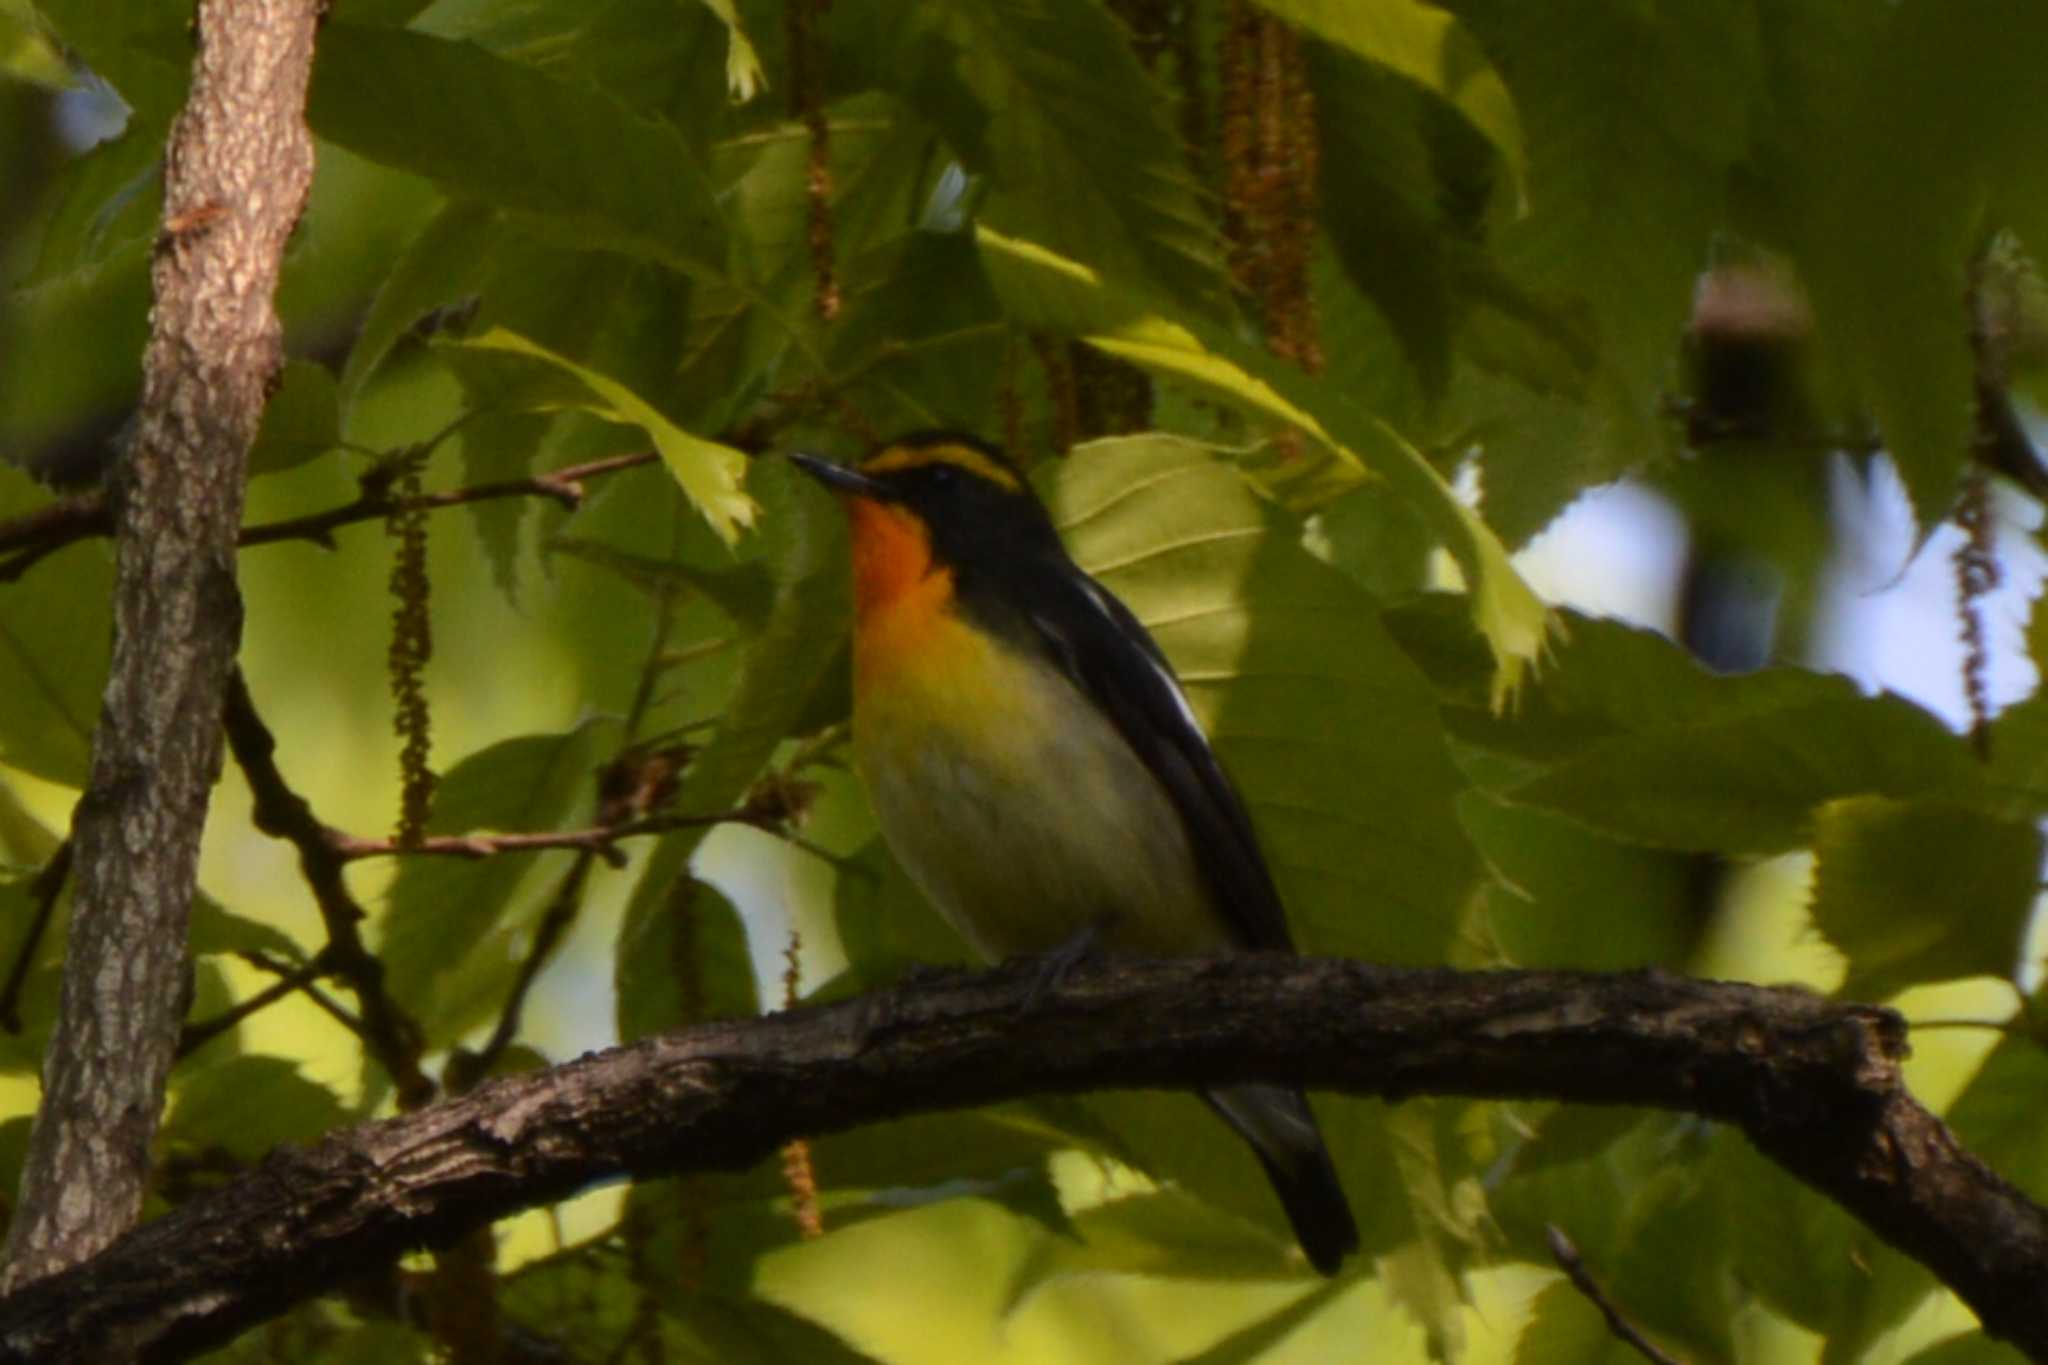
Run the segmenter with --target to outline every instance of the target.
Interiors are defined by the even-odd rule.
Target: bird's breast
[[[912,593],[863,611],[855,649],[855,760],[867,784],[883,834],[915,883],[982,955],[992,959],[1052,949],[1090,925],[1099,925],[1104,945],[1122,951],[1157,953],[1224,951],[1231,940],[1198,873],[1182,820],[1162,787],[1108,719],[1053,665],[972,627],[946,602],[935,605]]]

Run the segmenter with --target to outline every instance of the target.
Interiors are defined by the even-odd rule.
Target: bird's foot
[[[1092,921],[1063,942],[1030,960],[1034,969],[1034,977],[1019,1011],[1020,1016],[1034,1012],[1048,995],[1062,985],[1074,968],[1098,954],[1102,945],[1104,920]]]

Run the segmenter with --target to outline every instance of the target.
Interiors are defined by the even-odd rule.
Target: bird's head
[[[854,466],[838,465],[808,454],[789,456],[805,472],[841,497],[849,513],[855,562],[857,599],[864,608],[890,599],[939,569],[972,579],[1033,554],[1061,551],[1050,518],[1018,468],[998,448],[973,436],[951,431],[920,431],[883,443]]]

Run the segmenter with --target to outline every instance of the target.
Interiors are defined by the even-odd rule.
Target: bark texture
[[[142,1205],[153,1135],[189,989],[185,937],[200,836],[221,757],[220,718],[224,684],[240,639],[241,611],[234,561],[248,451],[280,360],[280,327],[271,304],[286,243],[304,205],[314,162],[303,114],[319,8],[317,0],[200,0],[192,89],[167,146],[165,216],[153,264],[154,300],[136,434],[110,476],[117,563],[111,667],[94,740],[91,780],[74,817],[74,905],[59,1018],[44,1065],[44,1086],[0,1283],[17,1286],[95,1253],[133,1223]]]
[[[1856,1214],[1897,1248],[1927,1264],[1979,1313],[1987,1330],[2048,1361],[2048,1215],[1977,1160],[1901,1084],[1906,1029],[1897,1014],[1788,991],[1648,974],[1404,971],[1345,961],[1257,958],[1085,964],[1048,990],[1033,963],[985,975],[924,981],[878,997],[691,1030],[483,1086],[468,1095],[274,1154],[256,1171],[131,1234],[90,1263],[0,1299],[0,1362],[93,1359],[116,1350],[178,1360],[412,1247],[446,1244],[482,1223],[608,1177],[743,1167],[790,1140],[892,1117],[1043,1092],[1137,1085],[1187,1087],[1261,1079],[1396,1098],[1419,1093],[1536,1098],[1681,1109],[1741,1126],[1768,1156]]]

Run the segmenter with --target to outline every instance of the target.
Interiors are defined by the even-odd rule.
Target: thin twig
[[[367,916],[346,886],[342,871],[346,860],[335,848],[339,836],[316,818],[307,802],[289,788],[275,762],[275,740],[256,711],[239,668],[230,676],[223,716],[229,745],[251,788],[254,825],[264,833],[288,840],[298,850],[302,872],[320,912],[329,942],[320,955],[358,997],[361,1033],[367,1048],[393,1079],[402,1108],[414,1108],[432,1098],[436,1087],[419,1066],[424,1044],[419,1026],[390,998],[383,985],[383,964],[365,948],[357,925]],[[318,1001],[310,983],[304,989]]]
[[[491,1035],[470,1065],[476,1079],[487,1076],[517,1035],[526,997],[543,967],[581,909],[583,889],[590,870],[599,855],[597,850],[584,850],[561,880],[544,914]]]
[[[1559,1226],[1550,1223],[1545,1230],[1552,1255],[1575,1289],[1600,1311],[1614,1337],[1635,1350],[1654,1365],[1682,1365],[1679,1361],[1650,1342],[1623,1315],[1594,1280],[1575,1245]]]
[[[282,972],[272,984],[210,1019],[186,1025],[181,1034],[176,1056],[181,1060],[261,1010],[295,992],[302,990],[331,969],[322,955],[317,955],[300,967]],[[245,960],[265,970],[276,972],[279,967],[264,955],[252,952],[241,954]]]
[[[20,998],[37,952],[53,918],[56,904],[71,869],[73,845],[67,837],[30,884],[29,892],[36,905],[36,911],[11,966],[4,987],[0,987],[0,1027],[17,1036],[24,1030],[19,1008]]]
[[[104,493],[97,492],[61,500],[18,517],[0,521],[0,550],[15,550],[14,554],[0,561],[0,583],[15,580],[46,555],[78,540],[112,534],[112,516]]]
[[[626,838],[725,823],[741,823],[764,828],[774,824],[772,813],[742,807],[718,814],[653,816],[623,824],[566,831],[436,836],[408,845],[389,839],[359,839],[326,829],[323,834],[333,855],[343,862],[382,856],[442,856],[480,859],[507,853],[555,849],[591,851],[615,867],[623,865],[627,856],[613,845]]]
[[[410,497],[397,496],[387,490],[368,489],[353,502],[324,512],[244,528],[239,544],[249,546],[289,540],[308,540],[331,547],[331,532],[344,525],[387,518],[392,512],[429,511],[495,499],[537,496],[551,498],[572,511],[579,507],[585,494],[583,481],[655,462],[659,455],[652,450],[597,460],[525,478],[492,482]]]
[[[321,989],[313,979],[299,983],[298,989],[312,1003],[333,1019],[352,1035],[367,1042],[363,1020],[355,1013],[350,1011]],[[276,976],[290,975],[296,970],[291,964],[277,960],[258,950],[252,950],[242,954],[245,961]]]
[[[487,1076],[517,1036],[526,999],[535,980],[579,914],[589,873],[598,857],[614,868],[625,860],[621,851],[609,843],[583,848],[556,887],[489,1039],[466,1069],[476,1078]],[[653,703],[655,686],[665,667],[664,659],[675,616],[674,605],[679,590],[671,583],[656,594],[653,629],[647,654],[623,728],[623,750],[606,771],[624,762]],[[624,829],[628,823],[611,818],[607,810],[600,779],[599,819],[613,819],[605,828]]]
[[[509,497],[547,497],[574,511],[582,503],[584,481],[657,461],[657,451],[643,451],[591,461],[524,478],[490,482],[406,498],[394,494],[386,481],[367,479],[355,500],[323,512],[242,528],[237,543],[244,547],[303,539],[333,549],[332,531],[348,524],[386,519],[392,512],[427,511]],[[0,551],[15,551],[0,561],[0,583],[15,581],[44,557],[78,541],[111,534],[112,518],[103,493],[59,501],[17,518],[0,521]]]

